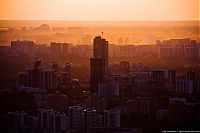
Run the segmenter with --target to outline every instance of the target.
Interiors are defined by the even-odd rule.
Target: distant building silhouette
[[[33,57],[35,54],[36,48],[36,44],[32,41],[22,41],[18,40],[16,41],[11,41],[11,55],[14,56],[26,56]]]
[[[57,65],[54,61],[52,65],[50,68],[45,68],[45,67],[41,65],[41,60],[37,59],[34,61],[34,65],[33,68],[27,68],[24,72],[20,72],[19,75],[18,82],[18,86],[19,88],[23,87],[27,87],[40,88],[49,90],[50,89],[55,89],[57,88],[58,80]]]
[[[103,38],[102,38],[99,36],[95,37],[95,38],[93,42],[93,58],[95,59],[99,58],[97,59],[101,58],[99,59],[105,59],[105,66],[107,69],[108,65],[108,41],[107,41]]]
[[[107,41],[99,36],[96,36],[93,43],[93,57],[94,58],[90,59],[90,83],[91,91],[93,92],[97,92],[99,84],[103,81],[103,77],[107,74],[108,70],[108,41]]]
[[[61,43],[52,42],[51,45],[51,52],[52,60],[54,61],[58,60],[59,56],[60,58],[61,52]]]
[[[97,92],[99,87],[99,85],[102,81],[103,83],[103,79],[105,75],[105,59],[91,59],[90,62],[90,80],[91,84],[90,82],[91,91],[93,92]]]

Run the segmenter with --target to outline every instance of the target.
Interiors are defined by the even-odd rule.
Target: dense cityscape
[[[173,39],[161,41],[157,40],[155,45],[119,45],[109,44],[109,41],[103,38],[103,31],[101,36],[96,36],[93,41],[93,45],[75,45],[68,43],[63,43],[53,42],[49,45],[38,45],[31,41],[11,41],[11,46],[1,46],[0,51],[2,60],[9,58],[21,63],[26,61],[32,59],[31,64],[20,68],[15,77],[7,77],[10,81],[1,83],[1,90],[0,95],[2,109],[0,123],[2,132],[58,132],[97,133],[135,133],[158,132],[169,130],[183,130],[198,129],[200,122],[199,111],[200,113],[200,75],[199,70],[200,52],[200,44],[196,40],[192,40],[188,38],[182,39]],[[154,57],[155,61],[150,66],[132,59],[144,56]],[[86,64],[78,67],[69,61],[81,63],[86,61]],[[159,60],[173,61],[175,64],[164,64]],[[74,73],[79,73],[84,67],[88,68],[81,74],[76,74],[76,78]],[[73,71],[73,66],[78,68]],[[8,73],[2,71],[3,75]]]
[[[0,133],[200,133],[200,0],[0,0],[0,122]]]

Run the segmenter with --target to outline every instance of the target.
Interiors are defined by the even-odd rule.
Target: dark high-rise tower
[[[96,59],[92,58],[94,59],[90,59],[90,86],[91,90],[93,93],[98,92],[99,85],[102,81],[103,83],[103,79],[105,75],[105,59],[98,59],[98,58]]]
[[[108,41],[107,41],[99,36],[96,36],[93,43],[93,57],[94,58],[90,59],[90,86],[91,90],[93,93],[98,91],[99,84],[103,81],[103,79],[107,72],[108,66]]]
[[[105,64],[107,69],[108,65],[108,41],[107,41],[103,38],[100,37],[102,36],[99,36],[95,37],[95,38],[93,42],[93,58],[95,59],[99,58],[97,59],[105,59]]]

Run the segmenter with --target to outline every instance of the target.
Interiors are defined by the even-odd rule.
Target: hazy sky
[[[198,20],[199,16],[199,0],[0,0],[0,19],[13,20],[75,20],[104,21],[108,21],[112,20],[116,21],[147,20]]]

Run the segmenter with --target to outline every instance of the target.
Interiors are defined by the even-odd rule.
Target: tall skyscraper
[[[99,58],[97,59],[101,58],[99,59],[105,59],[105,66],[107,69],[108,65],[108,41],[107,41],[103,38],[100,37],[102,36],[99,36],[95,37],[95,38],[93,42],[93,58],[95,59]]]
[[[99,36],[96,36],[93,42],[93,57],[94,58],[90,59],[90,84],[91,90],[93,93],[98,91],[99,85],[103,80],[104,76],[107,74],[108,70],[108,41],[107,41]]]
[[[103,82],[103,79],[105,75],[105,59],[96,59],[92,58],[94,59],[90,59],[90,82],[91,92],[96,93],[98,92],[98,89],[101,82]]]

